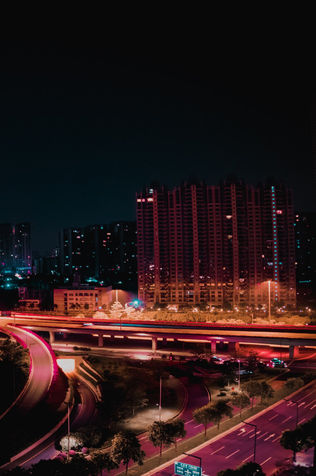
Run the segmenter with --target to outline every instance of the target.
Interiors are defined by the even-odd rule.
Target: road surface
[[[27,390],[12,409],[8,412],[4,418],[7,421],[11,414],[17,411],[24,413],[28,412],[40,402],[46,395],[50,387],[54,375],[57,370],[57,366],[55,358],[45,341],[31,332],[16,328],[10,327],[6,329],[0,328],[4,332],[9,331],[12,336],[23,342],[28,349],[30,354],[31,369],[30,380]],[[4,423],[2,419],[1,424]]]
[[[179,417],[185,421],[185,427],[187,434],[185,438],[188,438],[200,432],[202,428],[193,420],[192,415],[193,410],[208,403],[209,397],[203,382],[198,380],[190,381],[183,379],[187,389],[188,395],[187,403],[183,411]],[[138,438],[146,454],[146,458],[159,453],[159,448],[153,446],[153,445],[148,439],[147,433]],[[125,468],[122,464],[119,469],[111,471],[110,474],[113,475],[118,474],[125,470]],[[109,473],[104,472],[104,475]]]
[[[313,385],[297,393],[293,398],[298,404],[283,400],[273,408],[250,421],[257,426],[257,439],[256,462],[260,464],[267,476],[271,476],[276,469],[277,464],[292,457],[292,452],[282,448],[279,442],[283,431],[296,428],[296,406],[298,406],[298,424],[304,423],[316,415],[316,384]],[[198,450],[193,450],[189,453],[202,458],[202,466],[205,476],[216,476],[219,471],[228,468],[234,469],[243,464],[253,459],[255,430],[251,425],[241,424],[238,428],[206,444]],[[163,469],[146,473],[149,475],[170,476],[174,474],[174,464],[167,466]],[[180,461],[191,464],[195,464],[192,458],[185,457]]]

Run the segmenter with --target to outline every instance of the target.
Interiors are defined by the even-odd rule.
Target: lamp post
[[[241,391],[240,378],[240,359],[238,359],[238,384],[239,392]]]
[[[202,458],[194,455],[190,454],[184,452],[183,454],[190,457],[195,458],[199,460],[200,467],[201,469],[201,474],[202,472]]]
[[[268,280],[268,317],[270,322],[271,318],[271,296],[270,292],[271,288],[271,280]]]
[[[162,402],[162,379],[160,375],[160,381],[159,386],[160,390],[159,395],[159,422],[161,422],[161,418]]]
[[[254,439],[254,443],[253,458],[253,462],[256,462],[256,446],[257,430],[257,425],[243,421],[244,424],[254,427],[255,431]]]

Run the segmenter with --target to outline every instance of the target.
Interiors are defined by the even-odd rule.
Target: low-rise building
[[[100,287],[95,288],[89,287],[81,287],[77,289],[54,289],[54,310],[63,314],[74,314],[92,312],[109,309],[112,301],[112,286]]]

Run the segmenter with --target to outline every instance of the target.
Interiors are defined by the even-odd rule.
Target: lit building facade
[[[316,213],[305,213],[297,212],[295,215],[295,220],[294,224],[295,228],[296,260],[297,297],[297,299],[300,304],[309,304],[315,302],[316,298]]]
[[[88,287],[83,287],[76,289],[54,289],[54,310],[63,314],[77,314],[81,312],[94,312],[100,310],[105,310],[109,309],[112,299],[112,288],[110,287],[100,287],[96,288]]]
[[[116,287],[123,284],[128,288],[136,287],[137,264],[136,243],[136,222],[131,222],[122,221],[109,224],[63,229],[60,234],[60,262],[61,274],[66,277],[72,277],[76,274],[79,275],[82,282],[90,278],[112,284]]]
[[[137,230],[138,284],[139,298],[148,305],[161,304],[193,305],[204,304],[219,306],[252,306],[267,305],[268,281],[273,302],[292,306],[296,305],[295,274],[295,251],[292,194],[285,186],[277,184],[266,184],[256,187],[232,180],[211,187],[203,183],[186,183],[169,191],[163,186],[155,186],[147,188],[141,193],[137,194]]]
[[[26,275],[31,274],[32,270],[31,232],[31,227],[30,223],[20,223],[18,224],[0,224],[0,264],[1,274],[12,274],[17,273],[21,275]]]

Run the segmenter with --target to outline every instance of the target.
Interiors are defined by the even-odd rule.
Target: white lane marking
[[[274,442],[275,442],[281,438],[281,435],[280,435],[273,440],[271,441]]]
[[[192,428],[197,428],[201,426],[203,426],[203,424],[199,424],[195,426]]]
[[[269,418],[268,422],[269,421],[271,421],[280,415],[278,414],[274,415],[273,417]]]
[[[223,446],[219,448],[211,453],[209,454],[213,455],[217,453],[217,452],[221,450],[226,446]]]
[[[312,406],[311,409],[311,410],[315,408],[316,406],[316,404]]]
[[[246,436],[255,431],[256,430],[252,429],[251,430],[244,434],[244,436]]]
[[[144,437],[139,438],[139,440],[142,440],[148,437],[146,436],[142,436]]]
[[[227,456],[226,455],[226,459],[228,459],[232,456],[240,451],[240,449],[239,449],[235,451],[234,452]]]
[[[304,418],[298,422],[299,425],[304,421],[307,419],[305,418]]]
[[[288,417],[280,423],[282,423],[282,424],[289,420],[290,419],[294,417],[291,416],[289,417]]]
[[[268,434],[268,432],[264,432],[264,433],[260,435],[257,439],[259,439],[267,434]]]
[[[304,399],[306,399],[306,398],[316,392],[315,391],[314,389],[313,391],[312,391],[309,393],[305,395],[301,398],[296,401],[299,402]]]
[[[268,458],[261,463],[260,464],[261,466],[268,462],[268,461],[272,459],[272,457],[270,457]]]
[[[249,456],[242,461],[242,463],[244,463],[249,459],[254,456],[252,455],[254,454],[250,454]]]
[[[184,423],[187,424],[188,424],[194,421],[192,418],[191,420],[190,420]]]
[[[275,433],[271,433],[273,434],[269,434],[271,435],[269,436],[268,437],[264,439],[264,441],[268,441],[269,439],[274,437],[275,435]]]
[[[311,405],[316,401],[316,399],[313,400],[306,405],[306,409],[307,408]]]
[[[303,402],[298,405],[298,408],[305,405],[306,402],[305,401]]]
[[[246,429],[245,428],[241,428],[239,434],[238,432],[238,436],[240,436],[246,432]]]

